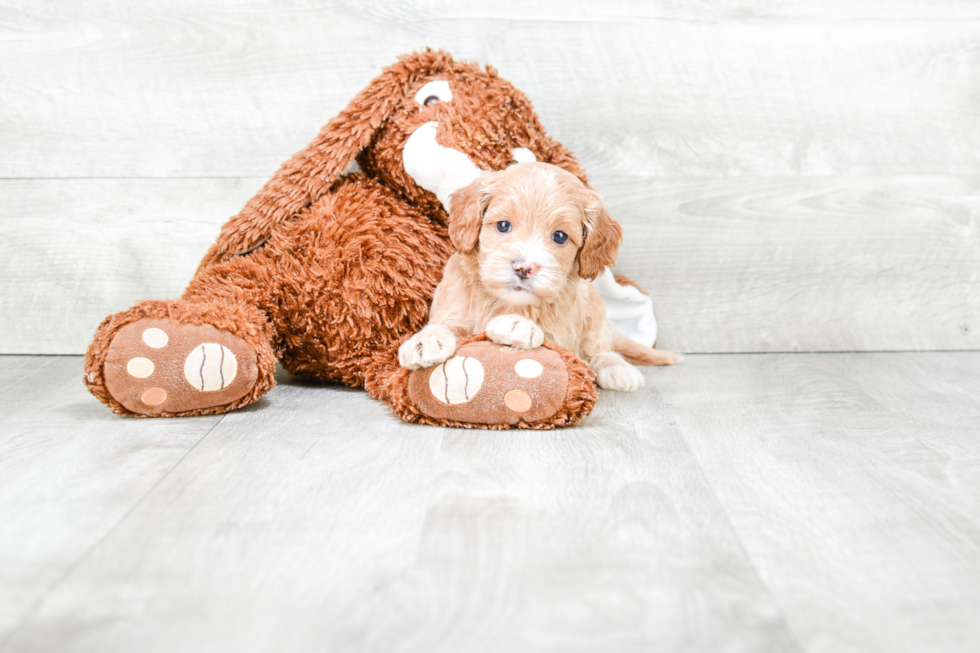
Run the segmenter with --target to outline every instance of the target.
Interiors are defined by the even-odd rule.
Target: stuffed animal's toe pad
[[[258,378],[255,350],[243,340],[228,332],[209,325],[182,324],[168,319],[144,318],[121,328],[113,338],[106,355],[104,371],[106,389],[112,397],[127,409],[139,415],[173,415],[232,403],[252,390]]]

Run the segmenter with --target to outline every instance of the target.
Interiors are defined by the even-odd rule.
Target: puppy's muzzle
[[[536,263],[528,262],[523,259],[519,259],[513,262],[513,269],[516,275],[522,280],[527,280],[536,273],[540,266]]]

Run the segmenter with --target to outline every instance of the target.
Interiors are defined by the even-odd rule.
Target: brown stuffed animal
[[[588,365],[570,353],[552,345],[518,355],[537,359],[545,373],[529,380],[513,373],[518,354],[478,336],[461,342],[457,354],[440,373],[462,375],[462,384],[441,391],[430,369],[411,372],[397,366],[397,346],[425,325],[430,300],[452,249],[447,231],[449,195],[486,171],[502,170],[516,161],[544,161],[587,179],[572,154],[545,133],[528,99],[491,69],[454,61],[446,52],[428,51],[403,56],[368,85],[307,147],[289,160],[237,216],[227,222],[180,301],[144,301],[104,320],[87,352],[85,381],[90,391],[117,413],[144,417],[217,414],[252,403],[273,387],[276,360],[292,374],[364,387],[406,421],[488,428],[549,428],[573,424],[590,411],[597,397]],[[343,174],[355,159],[361,171]],[[479,366],[479,385],[471,372]]]

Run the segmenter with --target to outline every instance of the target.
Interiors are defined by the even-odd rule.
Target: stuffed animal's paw
[[[256,385],[260,382],[256,351],[249,343],[229,332],[207,324],[200,325],[181,323],[165,318],[145,318],[129,323],[117,331],[106,351],[103,364],[104,388],[111,398],[132,414],[147,416],[214,413],[223,411],[247,401],[256,391]]]
[[[641,372],[636,368],[628,364],[621,364],[604,367],[598,371],[596,380],[599,386],[604,389],[622,391],[634,391],[644,386],[644,378]]]
[[[406,369],[414,370],[433,366],[443,362],[450,358],[456,351],[456,337],[447,327],[437,324],[427,326],[403,343],[399,348],[398,352],[399,364]]]
[[[486,327],[486,334],[492,341],[502,345],[508,345],[518,349],[531,349],[541,346],[544,341],[544,334],[541,328],[529,319],[516,315],[504,315],[493,318]]]
[[[574,424],[591,410],[597,396],[593,384],[593,375],[585,363],[567,352],[557,351],[548,345],[528,351],[500,345],[483,340],[464,340],[455,355],[440,365],[411,372],[406,376],[409,411],[395,409],[399,414],[432,424],[490,428],[549,428]]]

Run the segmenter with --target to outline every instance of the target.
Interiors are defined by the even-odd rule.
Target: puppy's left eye
[[[511,231],[511,224],[507,221],[499,221],[496,224],[497,231],[503,233],[507,233]]]
[[[568,239],[568,235],[561,231],[557,231],[552,235],[552,239],[557,245],[562,245],[566,243]]]

